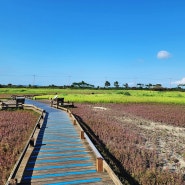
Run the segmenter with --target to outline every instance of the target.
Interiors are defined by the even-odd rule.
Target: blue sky
[[[160,83],[164,86],[175,86],[179,83],[185,83],[185,66],[184,62],[185,56],[185,1],[181,0],[86,0],[0,0],[0,84],[6,84],[10,83],[14,84],[35,85],[68,85],[74,82],[84,81],[97,86],[103,86],[106,80],[113,84],[117,80],[121,87],[125,82],[132,86],[138,83],[148,84],[149,83],[155,84]]]

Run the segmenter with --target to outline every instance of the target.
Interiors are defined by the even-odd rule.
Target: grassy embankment
[[[53,98],[56,93],[58,94],[58,97],[64,97],[65,101],[75,102],[81,103],[79,102],[100,103],[160,103],[185,104],[185,92],[173,91],[163,91],[141,90],[119,90],[111,89],[107,90],[85,89],[60,89],[40,88],[1,88],[0,91],[0,98],[6,97],[10,97],[12,94],[23,95],[36,95],[35,98],[38,99],[49,99]]]

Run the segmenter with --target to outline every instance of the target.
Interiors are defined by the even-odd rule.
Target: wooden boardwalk
[[[43,109],[47,112],[46,118],[39,132],[35,147],[31,152],[31,154],[28,160],[25,165],[22,175],[19,174],[18,182],[22,185],[33,184],[38,185],[45,184],[56,185],[89,184],[110,185],[114,184],[106,172],[97,172],[95,164],[96,159],[86,141],[80,139],[80,133],[77,127],[78,126],[74,126],[66,112],[62,111],[52,108],[48,105],[30,100],[26,100],[26,103],[32,104]]]

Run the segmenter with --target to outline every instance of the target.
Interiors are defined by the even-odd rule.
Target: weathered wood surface
[[[24,106],[21,104],[16,104],[16,100],[7,100],[2,102],[1,101],[0,107],[1,105],[1,109],[15,108],[21,108]]]
[[[23,103],[17,102],[17,100],[8,100],[4,101],[1,101],[0,103],[0,107],[1,109],[16,108],[23,108]]]
[[[105,172],[100,172],[102,173],[96,171],[96,158],[85,140],[80,138],[80,131],[77,126],[72,123],[66,112],[61,111],[50,107],[41,103],[36,102],[36,106],[40,107],[47,111],[47,118],[43,124],[39,132],[34,148],[30,152],[30,156],[28,160],[25,160],[21,170],[17,175],[18,183],[22,185],[31,184],[39,185],[46,184],[60,185],[75,184],[96,184],[109,185],[114,184],[109,175]],[[29,102],[33,103],[30,99]]]

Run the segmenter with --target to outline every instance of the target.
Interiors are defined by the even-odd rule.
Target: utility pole
[[[36,75],[33,75],[33,87],[35,84],[35,79]]]

